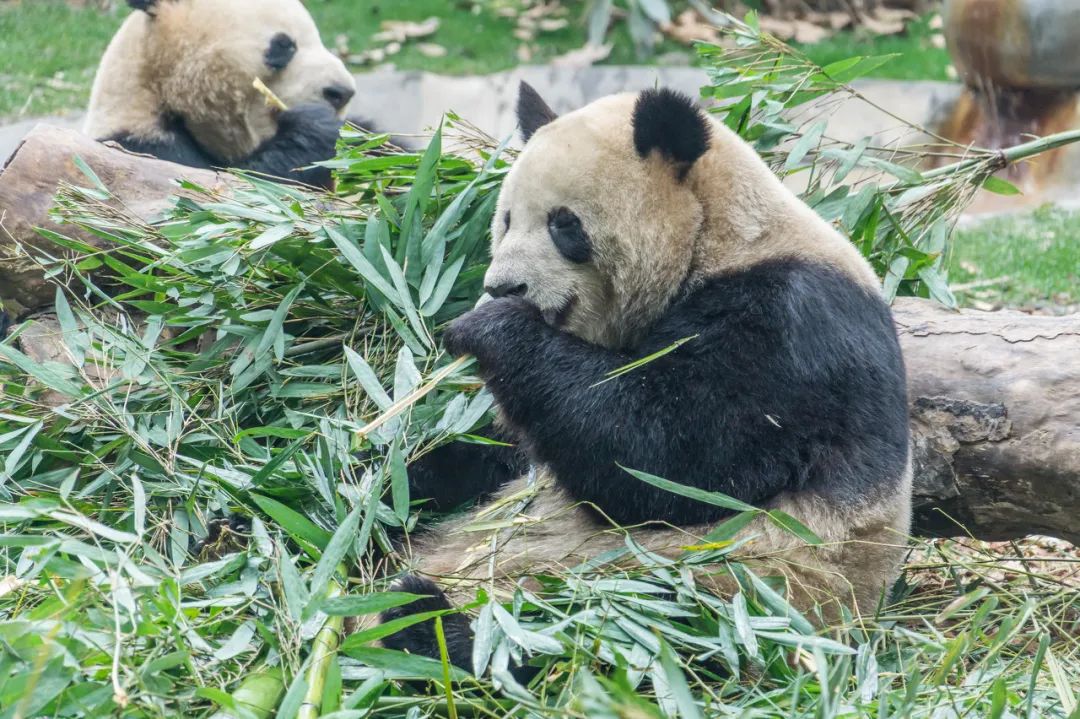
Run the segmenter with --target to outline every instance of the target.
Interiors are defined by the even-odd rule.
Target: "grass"
[[[961,300],[1026,307],[1049,303],[1061,306],[1072,306],[1080,302],[1080,214],[1047,206],[1029,214],[991,219],[976,226],[959,231],[955,234],[950,261],[950,280],[954,283],[993,282],[959,293]]]
[[[839,33],[814,44],[794,45],[821,66],[856,56],[876,56],[894,54],[898,56],[872,73],[871,77],[902,80],[950,80],[946,72],[951,62],[946,49],[935,47],[931,39],[934,33],[929,26],[930,15],[908,24],[905,34],[880,36],[863,29]]]
[[[0,117],[33,116],[83,108],[89,100],[89,91],[97,64],[109,40],[119,23],[119,17],[88,10],[75,10],[56,0],[32,0],[20,3],[0,2]]]

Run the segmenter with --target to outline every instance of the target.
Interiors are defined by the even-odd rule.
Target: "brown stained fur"
[[[132,12],[115,36],[104,54],[94,83],[85,131],[92,137],[103,138],[126,133],[142,139],[162,139],[167,135],[161,119],[164,114],[182,115],[189,131],[209,153],[228,162],[246,157],[276,132],[275,110],[266,106],[263,96],[251,85],[257,76],[289,107],[323,101],[322,90],[332,84],[354,87],[354,81],[341,61],[323,46],[315,24],[299,0],[167,0],[155,6],[153,17],[143,12]],[[272,37],[280,31],[289,34],[299,46],[295,57],[283,71],[272,72],[262,60]]]
[[[500,276],[527,279],[527,298],[542,309],[559,308],[570,295],[579,297],[566,329],[590,341],[614,347],[633,341],[663,313],[681,286],[778,257],[799,257],[828,263],[877,292],[877,277],[854,247],[783,186],[750,147],[714,120],[710,148],[679,183],[673,167],[654,154],[643,160],[633,152],[631,118],[636,95],[626,94],[602,99],[538,129],[504,182],[493,224],[493,260],[485,282],[497,286]],[[474,597],[477,583],[492,582],[493,588],[540,571],[566,569],[606,551],[624,546],[625,531],[603,523],[558,488],[553,477],[541,468],[532,499],[517,513],[510,498],[529,491],[527,477],[511,482],[494,501],[413,540],[414,571],[436,578],[459,602]],[[739,535],[754,538],[739,554],[761,573],[787,576],[794,604],[804,611],[819,603],[828,617],[838,616],[838,603],[872,612],[885,588],[881,578],[894,578],[901,563],[910,520],[910,461],[907,474],[896,494],[861,506],[833,506],[810,494],[782,494],[768,506],[794,515],[826,542],[814,549],[765,520],[756,520]],[[546,230],[547,211],[563,204],[579,215],[593,241],[594,261],[583,266],[566,261],[553,247]],[[681,528],[642,527],[629,530],[637,542],[662,555],[674,556],[706,535],[712,525]],[[732,592],[731,578],[722,571],[705,578],[720,592]],[[504,232],[505,212],[511,211],[511,226]]]

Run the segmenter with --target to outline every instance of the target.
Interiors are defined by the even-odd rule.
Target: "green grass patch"
[[[962,301],[981,300],[1013,306],[1025,306],[1047,301],[1064,306],[1080,301],[1080,214],[1066,211],[1047,206],[1029,214],[994,219],[956,233],[949,265],[951,282],[960,285],[976,282],[995,282],[957,293]]]
[[[0,117],[34,116],[81,108],[86,105],[96,66],[110,38],[119,24],[121,16],[92,10],[77,10],[55,0],[33,0],[16,4],[0,3]]]
[[[945,48],[934,47],[931,38],[934,33],[929,26],[930,15],[908,24],[904,33],[890,36],[877,35],[865,29],[838,33],[815,44],[805,44],[791,43],[821,66],[852,57],[895,54],[900,55],[874,71],[870,76],[879,78],[905,80],[949,80],[947,69],[951,61]]]

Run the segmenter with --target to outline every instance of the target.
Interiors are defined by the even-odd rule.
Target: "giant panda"
[[[323,168],[299,169],[333,157],[345,110],[355,92],[355,81],[342,62],[323,45],[314,21],[299,0],[127,0],[135,11],[126,19],[105,52],[94,80],[85,132],[96,139],[115,141],[125,148],[194,167],[235,167],[318,186],[329,186],[330,172]],[[259,77],[290,109],[273,110],[252,84]]]
[[[898,573],[909,527],[911,471],[905,373],[895,328],[873,271],[851,244],[784,187],[748,144],[681,94],[665,89],[610,96],[558,118],[530,87],[521,86],[517,117],[526,145],[502,184],[492,231],[491,263],[484,280],[490,300],[454,321],[443,334],[446,348],[455,355],[473,355],[498,408],[500,425],[515,438],[536,471],[508,482],[491,501],[412,540],[413,565],[398,586],[427,598],[385,613],[383,622],[472,598],[479,580],[513,580],[565,567],[624,546],[626,532],[648,550],[672,557],[699,540],[732,512],[638,481],[623,466],[795,516],[824,541],[815,547],[758,517],[738,535],[751,538],[741,552],[754,570],[783,580],[792,606],[827,621],[843,616],[841,607],[872,613]],[[385,646],[438,657],[431,622],[412,626],[383,640]],[[443,617],[451,662],[469,668],[472,637],[466,616]],[[730,577],[719,571],[704,578],[719,592],[734,591]],[[612,371],[673,347],[671,351],[614,378]],[[512,524],[490,521],[522,497]]]

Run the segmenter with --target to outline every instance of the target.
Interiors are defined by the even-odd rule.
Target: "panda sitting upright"
[[[323,45],[314,22],[299,0],[127,0],[136,11],[127,18],[106,51],[95,78],[85,130],[94,139],[115,141],[127,149],[194,167],[234,167],[323,187],[330,185],[330,172],[324,168],[298,169],[333,157],[345,109],[355,92],[355,81],[342,62]],[[267,107],[264,97],[252,85],[258,77],[290,108],[283,112]]]
[[[512,523],[491,522],[492,502],[413,541],[414,568],[399,587],[431,597],[384,614],[383,619],[450,606],[441,584],[459,598],[471,598],[480,579],[511,579],[568,567],[624,545],[624,530],[649,551],[676,556],[732,512],[640,482],[621,466],[793,515],[824,541],[814,547],[758,517],[739,536],[753,538],[741,551],[751,564],[786,579],[789,602],[805,611],[818,604],[828,619],[843,605],[871,613],[899,570],[909,525],[911,480],[905,374],[894,325],[873,272],[854,247],[783,186],[749,145],[682,95],[665,89],[607,97],[559,118],[524,84],[517,108],[526,146],[503,183],[493,227],[492,261],[484,282],[492,299],[452,323],[443,338],[450,353],[473,355],[498,407],[501,425],[516,437],[537,470],[532,501]],[[452,663],[469,668],[472,636],[466,618],[452,614],[443,619]],[[438,657],[431,623],[415,625],[383,640],[384,645]],[[503,486],[493,502],[529,495],[528,476]],[[702,579],[723,593],[733,588],[720,570]],[[675,349],[616,377],[612,371],[677,345]]]

